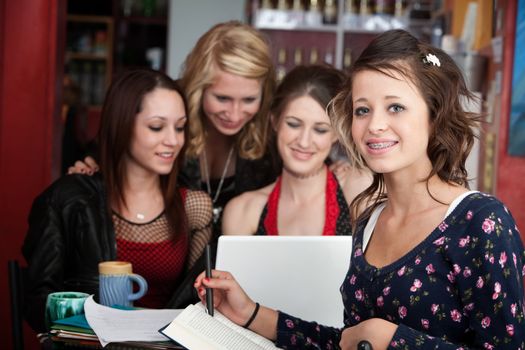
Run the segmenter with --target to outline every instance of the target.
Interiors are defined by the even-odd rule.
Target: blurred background
[[[525,42],[524,0],[260,0],[0,0],[0,232],[3,244],[0,250],[0,260],[5,267],[8,259],[22,259],[20,249],[27,227],[26,218],[33,198],[65,171],[67,167],[90,151],[90,145],[97,132],[101,106],[107,86],[115,74],[132,67],[149,67],[162,70],[177,79],[185,58],[197,39],[215,23],[235,19],[251,24],[266,34],[270,42],[278,80],[297,64],[327,63],[346,70],[371,39],[384,30],[401,27],[448,52],[463,69],[471,90],[480,97],[480,103],[464,106],[470,110],[482,112],[485,118],[478,132],[479,139],[468,161],[471,188],[494,194],[507,204],[522,231],[525,226],[525,186],[520,182],[525,176],[525,100],[523,58]],[[0,303],[9,310],[7,271],[6,267],[0,269]],[[10,313],[3,312],[0,343],[11,346]],[[39,348],[35,333],[25,326],[26,349]]]

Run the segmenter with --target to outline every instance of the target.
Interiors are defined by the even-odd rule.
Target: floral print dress
[[[525,349],[524,289],[523,284],[525,253],[516,224],[505,206],[494,197],[477,192],[467,196],[426,239],[400,259],[382,268],[377,268],[368,264],[363,253],[363,233],[366,222],[359,225],[354,236],[350,268],[341,287],[344,306],[344,327],[350,327],[370,318],[382,318],[398,325],[388,349]],[[276,346],[287,349],[338,349],[341,330],[298,319],[279,311]]]

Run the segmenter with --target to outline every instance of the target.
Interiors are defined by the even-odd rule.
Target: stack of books
[[[68,318],[55,321],[52,326],[46,337],[51,340],[54,344],[59,343],[65,347],[83,348],[102,349],[102,346],[97,336],[89,325],[84,315],[77,315]],[[127,342],[110,343],[103,349],[118,350],[155,349],[163,350],[174,349],[185,349],[179,345],[169,341],[163,342],[142,342],[131,341]]]
[[[66,345],[71,345],[98,348],[100,347],[100,343],[96,335],[89,325],[84,315],[76,315],[71,317],[55,321],[52,326],[47,336],[54,342],[64,343]]]

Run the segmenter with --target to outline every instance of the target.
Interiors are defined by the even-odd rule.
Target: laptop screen
[[[218,241],[216,269],[228,271],[232,273],[241,286],[254,301],[308,321],[314,321],[327,326],[343,327],[343,304],[339,289],[349,268],[352,240],[352,236],[221,236]]]

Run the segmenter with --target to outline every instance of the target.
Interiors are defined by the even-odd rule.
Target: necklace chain
[[[208,194],[212,197],[212,203],[215,204],[220,194],[222,188],[226,173],[228,169],[231,159],[233,152],[234,148],[233,145],[230,149],[219,183],[216,191],[214,196],[212,196],[211,186],[210,183],[209,168],[207,160],[206,152],[205,148],[203,151],[204,170]]]

